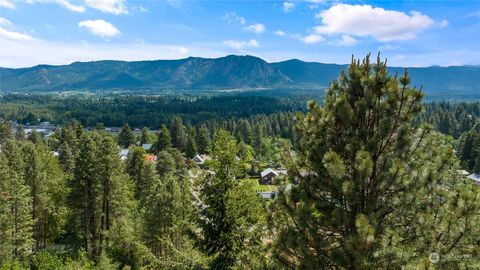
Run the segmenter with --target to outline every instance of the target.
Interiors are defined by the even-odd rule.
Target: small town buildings
[[[193,162],[194,162],[199,166],[201,167],[204,166],[205,162],[212,159],[211,158],[211,157],[205,154],[199,154],[192,158]]]
[[[280,175],[278,172],[271,168],[268,168],[261,172],[261,175],[260,184],[265,184],[270,185],[275,183],[275,178],[279,176]]]

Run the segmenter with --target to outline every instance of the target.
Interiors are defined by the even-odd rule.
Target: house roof
[[[467,171],[465,170],[458,170],[458,172],[460,175],[467,176],[471,174]]]
[[[208,160],[211,160],[211,157],[205,154],[198,155],[198,154],[192,159],[196,161],[195,162],[199,163],[203,163]]]
[[[480,183],[480,174],[473,173],[473,174],[468,175],[467,178],[472,180],[478,183]]]
[[[122,158],[122,156],[127,156],[129,152],[129,149],[121,149],[119,154]]]
[[[265,170],[261,172],[261,176],[262,178],[271,173],[275,174],[277,176],[280,174],[274,170],[270,168],[268,168],[266,169]]]
[[[152,145],[150,144],[142,144],[143,149],[147,151],[151,149]]]

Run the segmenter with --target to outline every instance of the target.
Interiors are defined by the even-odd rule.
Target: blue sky
[[[480,1],[329,1],[325,0],[281,1],[223,1],[165,0],[0,0],[0,67],[25,67],[40,64],[66,64],[76,61],[86,61],[107,59],[130,60],[175,59],[191,56],[218,57],[230,54],[247,54],[261,57],[270,62],[280,61],[294,58],[327,63],[349,63],[352,54],[362,58],[368,51],[376,54],[379,50],[388,60],[390,65],[400,66],[461,65],[480,65]]]

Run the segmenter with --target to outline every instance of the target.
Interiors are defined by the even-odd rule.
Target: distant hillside
[[[46,65],[39,65],[34,67],[14,69],[8,68],[0,68],[0,90],[6,92],[20,91],[24,92],[37,91],[99,90],[208,90],[266,88],[273,89],[282,88],[325,89],[331,81],[337,78],[341,70],[346,68],[346,65],[326,64],[293,60],[275,63],[269,63],[259,58],[251,56],[230,56],[212,59],[193,57],[177,60],[138,61],[133,62],[117,61],[76,62],[69,65],[56,66]],[[480,66],[436,67],[422,68],[409,68],[410,74],[413,79],[412,83],[418,86],[423,85],[426,93],[471,94],[480,94]],[[403,73],[403,68],[390,68],[391,72]]]

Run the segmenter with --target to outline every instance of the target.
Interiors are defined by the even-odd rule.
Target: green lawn
[[[274,185],[263,185],[259,184],[258,179],[248,178],[246,178],[241,180],[242,181],[247,181],[252,183],[254,187],[255,192],[259,192],[274,191],[276,190],[276,186]]]

